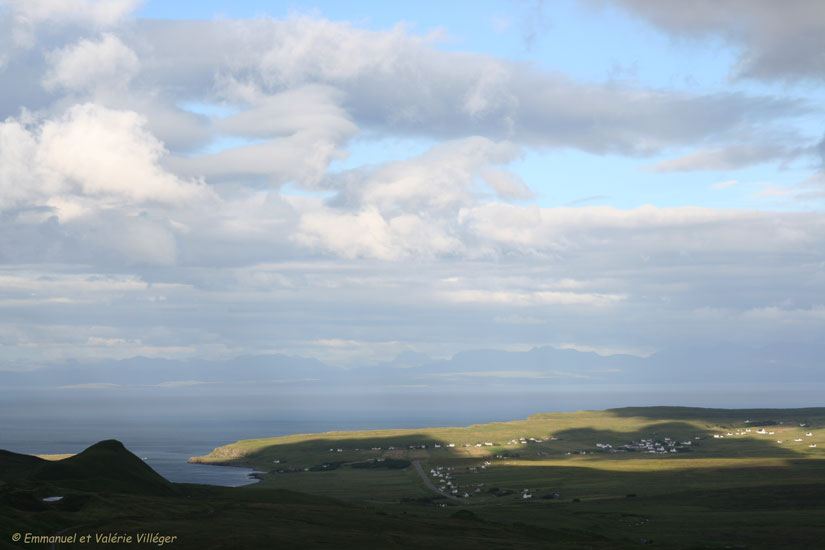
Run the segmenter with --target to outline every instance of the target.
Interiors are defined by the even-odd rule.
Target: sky
[[[285,355],[316,359],[337,368],[408,366],[410,356],[443,360],[477,349],[519,352],[543,348],[645,358],[677,351],[684,361],[656,363],[664,376],[683,377],[686,366],[713,348],[752,358],[769,348],[817,369],[825,320],[825,7],[819,0],[658,2],[627,0],[494,1],[394,3],[368,2],[0,0],[0,371],[40,371],[74,365],[120,364],[134,357],[183,362],[233,361],[240,357]],[[737,376],[764,382],[778,372],[756,363],[734,366]],[[695,382],[713,376],[700,368]],[[804,368],[790,381],[805,382]]]

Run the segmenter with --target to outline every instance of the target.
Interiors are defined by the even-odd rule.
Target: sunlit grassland
[[[587,544],[612,548],[645,546],[676,548],[810,548],[825,535],[825,526],[821,525],[825,493],[825,453],[822,448],[823,410],[815,411],[761,411],[767,434],[756,434],[760,419],[731,410],[704,418],[664,417],[585,412],[568,415],[539,415],[524,421],[461,428],[305,435],[263,440],[247,446],[241,461],[261,467],[271,457],[280,456],[278,467],[296,460],[296,467],[332,460],[343,462],[335,471],[265,475],[260,488],[279,487],[381,506],[390,513],[449,521],[458,510],[469,511],[473,526],[508,525],[518,533],[546,539],[551,547],[567,547],[557,537],[599,536],[604,542],[592,538]],[[431,479],[430,469],[450,469],[452,481],[471,495],[460,504],[444,499],[427,502],[426,495],[436,496],[410,468],[404,471],[356,470],[345,465],[348,460],[367,460],[385,456],[404,457],[421,462]],[[668,438],[692,441],[689,452],[658,454],[643,452],[609,452],[634,440]],[[596,448],[596,442],[613,444],[610,450]],[[408,449],[425,443],[427,448]],[[255,491],[253,485],[241,491]],[[543,441],[529,442],[530,436]],[[368,450],[381,445],[382,451]]]
[[[825,478],[825,439],[820,432],[825,423],[823,409],[745,411],[666,408],[539,414],[522,421],[502,422],[458,428],[435,428],[306,434],[242,441],[218,449],[202,461],[253,466],[265,472],[260,488],[276,487],[359,502],[408,502],[437,496],[411,468],[401,471],[350,468],[350,463],[385,458],[401,458],[420,462],[436,486],[444,482],[428,472],[437,467],[449,472],[463,502],[482,515],[487,508],[495,509],[498,518],[514,512],[514,522],[527,510],[558,510],[571,503],[606,506],[616,501],[620,510],[643,499],[671,497],[676,494],[745,490],[768,491],[772,488],[815,486]],[[691,442],[674,453],[655,454],[644,451],[622,451],[622,446],[643,440],[665,441]],[[325,464],[336,464],[333,471],[302,471]],[[689,499],[661,506],[685,507]],[[774,434],[757,434],[759,425]],[[277,473],[277,469],[293,469],[292,473]],[[598,448],[596,443],[609,444],[610,448]]]
[[[73,454],[40,454],[35,456],[42,459],[52,461],[58,461],[75,455]]]

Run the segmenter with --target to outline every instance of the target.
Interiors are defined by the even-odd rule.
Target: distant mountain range
[[[371,366],[343,368],[331,366],[315,359],[283,355],[254,355],[219,361],[158,359],[142,357],[94,363],[69,362],[27,371],[0,371],[0,386],[7,389],[32,390],[48,388],[106,389],[110,387],[159,388],[172,389],[214,385],[242,387],[252,385],[329,388],[356,387],[362,388],[403,387],[460,388],[544,386],[699,383],[717,382],[722,383],[773,381],[794,382],[825,382],[825,369],[820,368],[824,350],[819,346],[798,347],[788,345],[749,349],[722,346],[710,347],[695,346],[661,351],[648,357],[625,355],[602,356],[595,353],[541,346],[527,351],[477,350],[462,352],[446,360],[437,360],[420,353],[405,352],[390,362]]]

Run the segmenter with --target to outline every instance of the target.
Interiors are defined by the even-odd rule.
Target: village
[[[713,435],[713,439],[723,439],[727,438],[747,436],[751,434],[762,435],[768,435],[772,436],[777,434],[776,429],[772,430],[767,430],[763,427],[759,427],[755,432],[750,428],[739,429],[734,431],[730,431]],[[781,445],[787,443],[803,443],[806,441],[801,437],[795,437],[792,439],[777,439],[776,443]],[[809,438],[814,436],[813,432],[805,430],[804,437]],[[809,443],[808,448],[817,448],[817,443]],[[807,423],[800,423],[799,427],[804,428],[808,426]],[[786,429],[779,429],[781,434]],[[779,425],[785,424],[780,421]],[[746,421],[746,424],[751,422]]]
[[[408,466],[417,456],[429,464],[429,475],[420,469],[420,474],[431,488],[449,499],[469,500],[478,497],[514,495],[522,500],[532,499],[535,493],[530,489],[505,489],[486,487],[485,482],[468,482],[465,476],[480,473],[493,467],[494,461],[504,465],[512,464],[508,460],[547,460],[543,457],[631,453],[666,457],[692,451],[702,444],[702,440],[750,437],[775,436],[778,432],[787,432],[790,427],[767,428],[754,426],[687,437],[664,436],[652,433],[650,437],[636,439],[626,443],[597,441],[591,446],[570,449],[570,442],[550,434],[541,437],[527,436],[513,437],[504,442],[478,440],[473,442],[406,441],[386,446],[375,445],[362,448],[329,447],[328,452],[337,455],[336,459],[313,466],[286,465],[277,459],[272,462],[278,465],[276,473],[325,472],[336,470],[342,467],[399,468]],[[805,431],[786,439],[776,439],[776,444],[803,443],[814,435],[812,431]],[[558,492],[551,491],[540,498],[558,498]],[[467,460],[473,458],[481,461],[467,465]],[[439,458],[447,460],[446,464],[438,464]],[[376,453],[371,457],[365,457],[363,453]],[[816,448],[816,443],[811,442],[807,447]],[[564,442],[557,446],[554,442]]]

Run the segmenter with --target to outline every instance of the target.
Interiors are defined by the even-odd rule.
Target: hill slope
[[[174,485],[158,474],[147,464],[125,448],[123,444],[116,440],[106,440],[95,444],[78,454],[59,461],[47,461],[34,472],[30,479],[38,481],[47,481],[55,485],[91,491],[102,491],[141,494],[170,495],[176,492]]]

